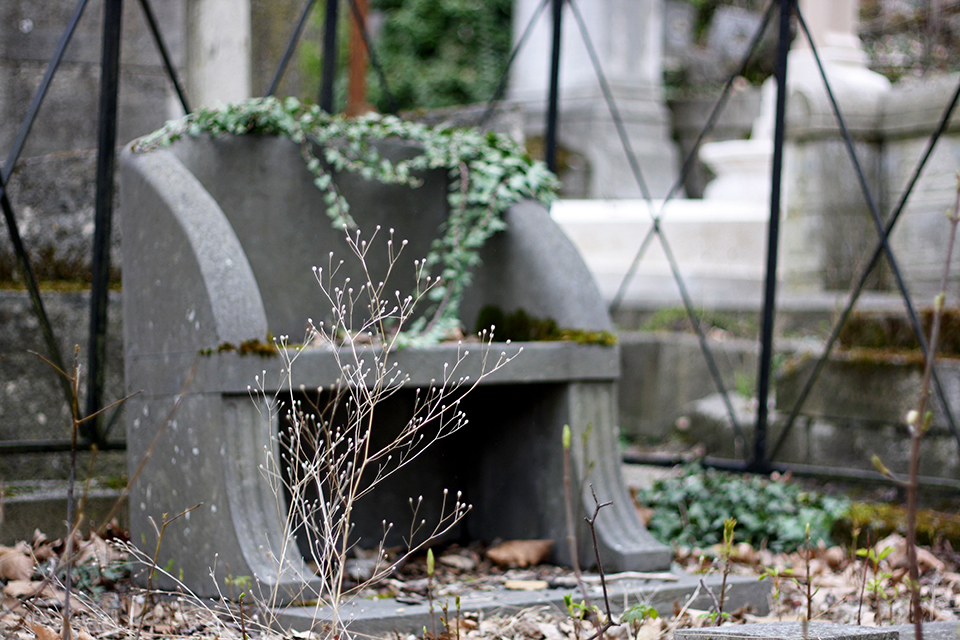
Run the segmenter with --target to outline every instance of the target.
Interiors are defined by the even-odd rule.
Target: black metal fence
[[[511,63],[528,40],[534,23],[550,15],[553,31],[545,140],[547,164],[556,168],[561,38],[561,24],[566,4],[578,27],[633,176],[648,205],[653,222],[642,242],[613,302],[614,311],[622,304],[623,296],[649,246],[656,240],[663,249],[714,383],[722,396],[744,459],[723,464],[728,467],[758,472],[789,468],[773,461],[784,444],[872,270],[885,257],[919,342],[925,350],[927,342],[889,239],[921,174],[944,131],[960,97],[960,87],[955,91],[893,211],[884,219],[869,186],[842,113],[835,98],[816,47],[795,0],[774,0],[769,4],[738,69],[727,80],[701,134],[683,160],[680,173],[662,203],[654,203],[576,0],[542,0],[521,34],[509,59]],[[743,73],[768,29],[776,29],[778,43],[775,71],[777,92],[765,278],[761,323],[757,413],[753,443],[748,443],[722,378],[672,250],[661,228],[665,204],[679,194],[703,141],[707,139],[727,101],[736,78]],[[777,270],[788,65],[787,58],[793,25],[810,45],[878,238],[869,260],[860,270],[844,308],[832,328],[822,353],[779,434],[770,434],[768,409],[774,341],[774,317],[777,306]],[[121,448],[122,442],[107,442],[102,424],[108,274],[110,269],[108,247],[111,228],[116,137],[122,0],[104,0],[96,203],[90,319],[88,389],[84,415],[98,417],[85,423],[82,447]],[[30,262],[6,188],[51,82],[88,1],[80,0],[59,42],[0,173],[0,202],[20,271],[47,344],[49,360],[66,371]],[[338,0],[327,0],[324,40],[324,65],[319,104],[329,110],[333,107]],[[190,110],[148,0],[138,2],[184,112]],[[307,0],[267,93],[275,92],[316,2]],[[360,28],[371,62],[388,97],[389,90],[356,0],[347,0],[353,20]],[[65,442],[0,442],[0,453],[64,450]],[[960,438],[939,377],[933,377],[942,410],[959,447]],[[510,63],[478,124],[485,125],[505,90]],[[71,390],[65,381],[63,388],[65,402],[71,403]]]

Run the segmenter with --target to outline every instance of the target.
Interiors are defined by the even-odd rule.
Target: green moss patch
[[[496,341],[571,341],[580,344],[596,344],[610,347],[617,343],[617,337],[609,331],[592,331],[581,329],[560,328],[553,318],[535,318],[522,309],[518,309],[508,314],[495,305],[488,305],[481,310],[477,319],[475,333],[486,331],[495,326],[494,333]]]

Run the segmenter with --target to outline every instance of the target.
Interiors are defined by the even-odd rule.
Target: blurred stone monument
[[[669,134],[669,124],[662,85],[663,7],[661,0],[592,0],[577,4],[640,165],[646,183],[654,197],[665,197],[679,170],[677,152]],[[609,198],[635,198],[643,195],[633,176],[579,27],[570,6],[563,5],[559,121],[560,171],[565,183],[564,194],[570,197]],[[528,40],[521,49],[511,69],[509,97],[523,107],[527,137],[544,136],[552,40],[551,14],[548,10],[541,13]],[[539,0],[516,0],[513,20],[515,40],[519,39],[540,4]]]
[[[782,213],[780,272],[790,289],[809,291],[846,289],[865,251],[876,241],[874,226],[845,145],[813,50],[805,34],[799,28],[788,57],[787,85],[786,144],[782,184],[785,196]],[[800,10],[809,29],[826,76],[854,142],[859,160],[873,189],[878,188],[881,147],[878,132],[890,83],[886,78],[869,70],[857,32],[859,0],[800,0]],[[704,191],[704,198],[768,203],[777,81],[772,77],[764,84],[760,118],[756,120],[749,140],[708,143],[701,148],[700,157],[717,177]]]

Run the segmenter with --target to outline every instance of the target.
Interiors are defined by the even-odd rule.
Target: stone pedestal
[[[676,176],[679,164],[674,144],[669,138],[669,122],[660,78],[662,51],[662,2],[658,0],[618,0],[608,1],[590,0],[578,4],[642,171],[653,197],[664,197]],[[582,157],[587,165],[575,169],[587,175],[582,191],[566,193],[570,197],[611,198],[636,198],[642,195],[633,176],[578,25],[569,6],[565,4],[560,77],[560,107],[559,142],[566,150]],[[527,137],[544,136],[549,81],[552,26],[549,11],[544,11],[528,40],[513,64],[509,97],[523,105]],[[514,10],[514,29],[518,39],[540,3],[536,0],[518,0]]]
[[[800,292],[848,289],[877,239],[875,226],[819,68],[805,34],[799,34],[788,57],[786,133],[783,171],[781,179],[782,199],[779,272],[786,286]],[[876,201],[882,203],[882,151],[880,131],[884,100],[890,89],[889,80],[865,68],[865,58],[855,34],[857,1],[806,0],[800,6],[833,94],[853,141],[857,157]],[[712,143],[702,147],[702,158],[718,176],[716,183],[707,186],[705,197],[769,205],[770,163],[772,159],[776,81],[773,77],[764,85],[761,115],[755,125],[750,140]],[[876,271],[869,285],[880,288],[885,284],[882,271]]]
[[[215,597],[229,576],[251,576],[282,601],[307,599],[318,583],[303,559],[312,553],[302,538],[293,534],[284,495],[264,477],[265,451],[274,451],[284,422],[249,395],[253,384],[270,396],[279,391],[305,395],[346,384],[331,345],[301,349],[287,377],[281,357],[264,359],[219,348],[278,335],[301,336],[306,319],[329,317],[311,265],[351,254],[340,231],[333,230],[298,145],[284,139],[254,136],[180,140],[168,149],[122,155],[125,367],[127,389],[143,391],[127,404],[130,475],[146,460],[130,492],[131,540],[153,546],[155,520],[203,504],[165,532],[159,565],[170,563],[193,594]],[[432,527],[444,487],[458,492],[475,507],[450,535],[476,540],[553,539],[553,561],[570,562],[564,522],[562,428],[567,423],[573,432],[572,491],[581,505],[592,506],[591,484],[602,499],[614,502],[597,522],[598,547],[608,571],[668,569],[672,551],[652,539],[641,524],[620,476],[615,425],[619,348],[552,341],[525,344],[517,360],[485,379],[461,406],[471,423],[439,441],[356,505],[351,533],[360,548],[374,548],[384,536],[384,518],[404,529],[411,518],[408,499],[425,498],[419,513]],[[505,213],[506,230],[488,240],[460,310],[465,325],[474,326],[479,310],[490,303],[510,312],[521,307],[534,317],[551,317],[561,326],[599,331],[613,329],[603,301],[580,256],[540,204],[523,201]],[[355,176],[337,175],[338,188],[351,204],[351,214],[364,230],[380,223],[408,241],[407,256],[423,255],[446,217],[446,174],[434,169],[419,189],[371,183]],[[482,346],[448,343],[392,353],[403,387],[387,394],[370,430],[374,441],[409,422],[413,395],[446,383],[449,367],[477,382],[499,354],[517,355],[521,344],[495,344],[488,363]],[[367,276],[355,261],[342,265],[336,277],[383,278],[390,269],[384,253],[367,257]],[[593,564],[589,533],[581,526],[580,564]],[[374,348],[363,346],[347,363],[371,362]],[[415,285],[390,279],[404,295]],[[176,403],[178,411],[167,425],[165,417]]]

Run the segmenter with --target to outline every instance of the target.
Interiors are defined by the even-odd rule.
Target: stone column
[[[857,34],[859,6],[859,0],[799,0],[800,10],[809,29],[821,58],[829,62],[850,64],[862,67],[866,65],[866,57]],[[794,48],[799,51],[810,49],[808,40],[800,35],[795,41]]]
[[[187,15],[187,91],[193,108],[237,101],[251,96],[251,0],[189,0]]]
[[[641,166],[644,179],[655,197],[664,195],[677,174],[677,154],[670,137],[661,81],[663,0],[579,0],[577,4]],[[633,177],[582,36],[570,7],[565,4],[560,79],[560,110],[559,143],[571,156],[564,154],[568,164],[565,189],[569,196],[600,198],[632,198],[641,196],[641,192]],[[523,106],[526,133],[529,138],[544,135],[552,32],[550,10],[542,12],[531,36],[515,60],[511,73],[510,98]],[[515,41],[519,38],[539,4],[539,0],[517,0],[514,11]],[[576,185],[578,173],[582,182]]]

